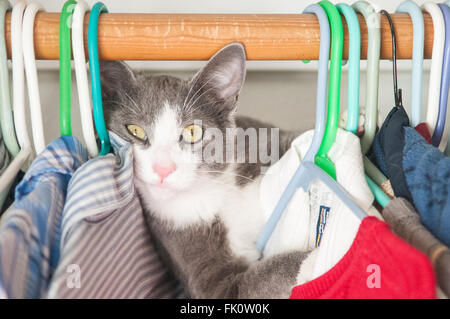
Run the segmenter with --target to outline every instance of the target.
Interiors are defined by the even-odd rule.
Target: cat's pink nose
[[[154,164],[153,167],[154,172],[160,177],[162,183],[164,179],[176,170],[176,166],[173,162],[172,164],[166,165],[162,165]]]

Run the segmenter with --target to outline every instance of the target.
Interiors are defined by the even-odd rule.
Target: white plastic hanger
[[[434,36],[429,85],[426,121],[429,127],[431,135],[433,134],[438,116],[439,108],[440,87],[443,58],[445,39],[445,24],[442,12],[437,4],[432,2],[427,2],[420,7],[432,16],[434,31]]]
[[[37,155],[46,147],[44,135],[42,115],[38,82],[37,72],[35,59],[34,42],[33,31],[34,33],[34,22],[35,16],[38,11],[43,10],[42,4],[34,1],[28,5],[25,11],[23,21],[23,31],[22,38],[24,62],[27,84],[32,125],[32,132],[35,150]]]
[[[3,192],[13,181],[32,153],[31,143],[28,135],[28,131],[26,123],[24,93],[24,70],[22,44],[22,17],[27,3],[23,0],[18,0],[13,8],[11,16],[11,40],[12,62],[13,93],[14,113],[14,121],[16,133],[21,150],[1,176],[0,179],[0,192]]]
[[[85,56],[83,35],[84,19],[85,12],[90,10],[88,5],[84,0],[79,0],[74,10],[72,21],[72,46],[74,59],[76,79],[80,110],[83,135],[86,145],[89,154],[91,158],[98,156],[98,149],[96,140],[89,93],[88,80],[86,70],[86,61]]]
[[[328,187],[360,221],[367,216],[364,210],[359,207],[352,199],[345,189],[314,163],[314,158],[323,138],[324,134],[327,117],[327,104],[326,102],[327,92],[328,65],[330,46],[330,28],[327,15],[322,7],[317,4],[312,4],[303,11],[306,13],[315,13],[319,20],[320,26],[320,37],[319,72],[317,84],[317,95],[316,116],[314,134],[311,144],[302,161],[283,192],[272,213],[262,231],[257,241],[257,247],[262,253],[266,245],[285,209],[288,205],[295,192],[300,188],[307,192],[312,181],[318,179],[325,183]],[[330,8],[331,4],[324,3]],[[338,115],[339,110],[335,110]],[[339,14],[336,8],[337,16]]]

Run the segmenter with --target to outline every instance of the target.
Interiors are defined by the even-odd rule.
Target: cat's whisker
[[[249,177],[234,173],[221,171],[209,171],[199,170],[195,169],[196,172],[211,173],[221,173],[219,174],[234,176],[243,178],[248,180],[251,181],[255,182],[257,180],[253,179],[249,178]]]
[[[196,108],[191,110],[191,114],[192,113],[196,111],[203,106],[207,105],[211,105],[209,106],[213,107],[221,101],[215,101],[212,103],[204,103],[196,106]],[[193,104],[192,106],[194,106]]]
[[[236,185],[234,184],[228,183],[221,181],[219,181],[215,179],[209,178],[205,176],[198,176],[199,179],[201,179],[205,180],[209,182],[212,182],[219,185],[225,186],[232,190],[234,190],[236,189]]]
[[[200,98],[204,95],[210,91],[215,89],[216,88],[212,87],[210,88],[209,88],[202,93],[191,103],[187,109],[189,111],[191,111],[191,109]],[[198,108],[199,107],[195,108],[198,109]]]
[[[215,75],[211,77],[194,93],[190,99],[189,99],[187,107],[186,105],[186,110],[189,111],[190,109],[201,96],[212,89],[214,89],[214,87],[212,87],[208,89],[204,92],[192,103],[191,102],[194,97],[208,84],[214,80],[217,76]]]
[[[195,112],[197,110],[201,107],[205,106],[206,105],[211,105],[209,106],[214,107],[217,103],[218,105],[219,101],[216,101],[212,103],[204,103],[197,106],[196,107],[196,108],[190,110],[191,113]]]
[[[189,105],[192,99],[193,98],[195,97],[197,93],[199,93],[202,88],[211,81],[206,81],[194,94],[190,97],[187,103],[187,105]],[[192,85],[190,89],[186,98],[190,96],[189,95],[191,91],[195,86],[197,82],[199,77],[197,77],[195,82]],[[183,105],[186,106],[186,103]],[[213,75],[213,77],[211,79],[215,77]]]
[[[198,73],[195,77],[195,81],[192,83],[187,95],[186,95],[183,105],[182,109],[183,108],[184,108],[186,104],[186,102],[192,90],[198,81],[199,78]]]
[[[138,105],[137,104],[134,99],[132,99],[130,95],[126,92],[125,93],[124,91],[125,95],[130,102],[134,104],[133,105],[137,108],[135,109],[140,109]]]

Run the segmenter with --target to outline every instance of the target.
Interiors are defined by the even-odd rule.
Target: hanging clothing
[[[131,145],[110,131],[110,140],[115,153],[93,159],[79,168],[70,181],[66,203],[62,216],[61,258],[50,285],[47,298],[173,298],[181,296],[182,292],[177,280],[175,280],[161,261],[155,250],[142,207],[133,183],[133,155]],[[69,271],[71,267],[79,272],[79,276]]]
[[[327,269],[334,265],[348,249],[357,231],[360,222],[348,208],[320,181],[316,180],[312,182],[307,193],[302,189],[297,190],[280,219],[266,245],[263,253],[264,259],[281,252],[295,250],[308,251],[319,245],[323,234],[327,227],[327,220],[329,216],[335,214],[344,216],[342,220],[346,230],[345,234],[346,238],[341,238],[336,250],[337,254],[330,260],[324,261],[323,267]],[[338,129],[335,141],[328,154],[335,165],[337,180],[352,197],[359,206],[370,215],[382,217],[372,205],[374,198],[366,182],[364,172],[360,143],[357,136],[342,129]],[[263,178],[260,185],[260,198],[266,219],[268,219],[292,176],[306,153],[312,141],[313,130],[303,133],[292,142],[291,147],[280,160],[270,167]]]
[[[395,196],[410,199],[412,198],[404,176],[404,172],[401,160],[400,161],[401,166],[397,167],[386,165],[397,159],[391,158],[396,150],[402,149],[404,145],[401,129],[404,125],[409,126],[409,119],[404,108],[400,108],[394,107],[387,116],[385,121],[375,136],[370,151],[368,152],[368,156],[389,179],[394,190]],[[387,153],[390,157],[389,158],[385,157]]]
[[[385,169],[385,172],[390,179],[396,196],[405,198],[414,205],[420,215],[422,223],[440,240],[446,245],[450,246],[450,158],[446,157],[439,149],[429,144],[419,133],[409,126],[409,119],[404,109],[394,109],[390,113],[375,139],[372,150],[377,164],[381,170]]]
[[[3,138],[0,129],[0,176],[1,176],[8,166],[10,162],[10,157],[8,152],[5,146]],[[0,218],[4,211],[3,207],[6,206],[5,203],[7,200],[9,194],[9,190],[7,187],[0,195]]]
[[[15,190],[15,201],[12,207],[2,218],[0,225],[0,284],[9,298],[39,298],[44,296],[48,283],[57,264],[59,257],[60,223],[66,196],[67,185],[74,172],[88,157],[86,150],[76,138],[69,136],[56,139],[35,159],[24,177]]]
[[[432,267],[426,256],[402,240],[391,232],[388,225],[374,217],[365,217],[361,223],[356,236],[350,248],[339,262],[332,268],[324,274],[304,284],[294,287],[290,299],[363,299],[424,298],[428,299],[435,298],[435,280]],[[318,249],[323,249],[321,245]]]
[[[430,133],[430,131],[428,127],[428,124],[424,122],[419,124],[415,127],[415,130],[426,140],[428,144],[432,144],[432,137]]]
[[[4,142],[1,132],[1,129],[0,132],[0,175],[2,175],[6,168],[7,168],[10,161],[10,157],[5,145]]]
[[[395,198],[389,202],[387,206],[383,209],[382,214],[386,221],[395,233],[428,256],[434,269],[437,281],[439,286],[446,295],[450,297],[450,249],[434,237],[423,225],[420,220],[420,217],[410,202],[403,198]]]
[[[14,203],[15,199],[15,190],[17,186],[23,179],[25,175],[25,173],[21,170],[19,172],[11,185],[0,210],[0,216]]]

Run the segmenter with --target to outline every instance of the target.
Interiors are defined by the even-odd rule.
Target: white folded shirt
[[[353,242],[361,222],[339,199],[325,184],[318,180],[313,180],[307,193],[299,187],[285,210],[266,245],[262,255],[266,258],[283,252],[296,250],[307,251],[314,249],[321,242],[315,256],[315,261],[312,279],[321,275],[331,268],[342,258]],[[367,214],[382,219],[380,214],[372,205],[374,198],[368,186],[365,178],[359,138],[350,132],[338,129],[335,141],[327,156],[335,163],[337,182],[350,194],[353,199]],[[297,137],[292,143],[290,148],[279,161],[270,167],[263,178],[260,185],[260,197],[266,220],[268,220],[283,192],[306,153],[311,143],[314,131],[310,130]]]

